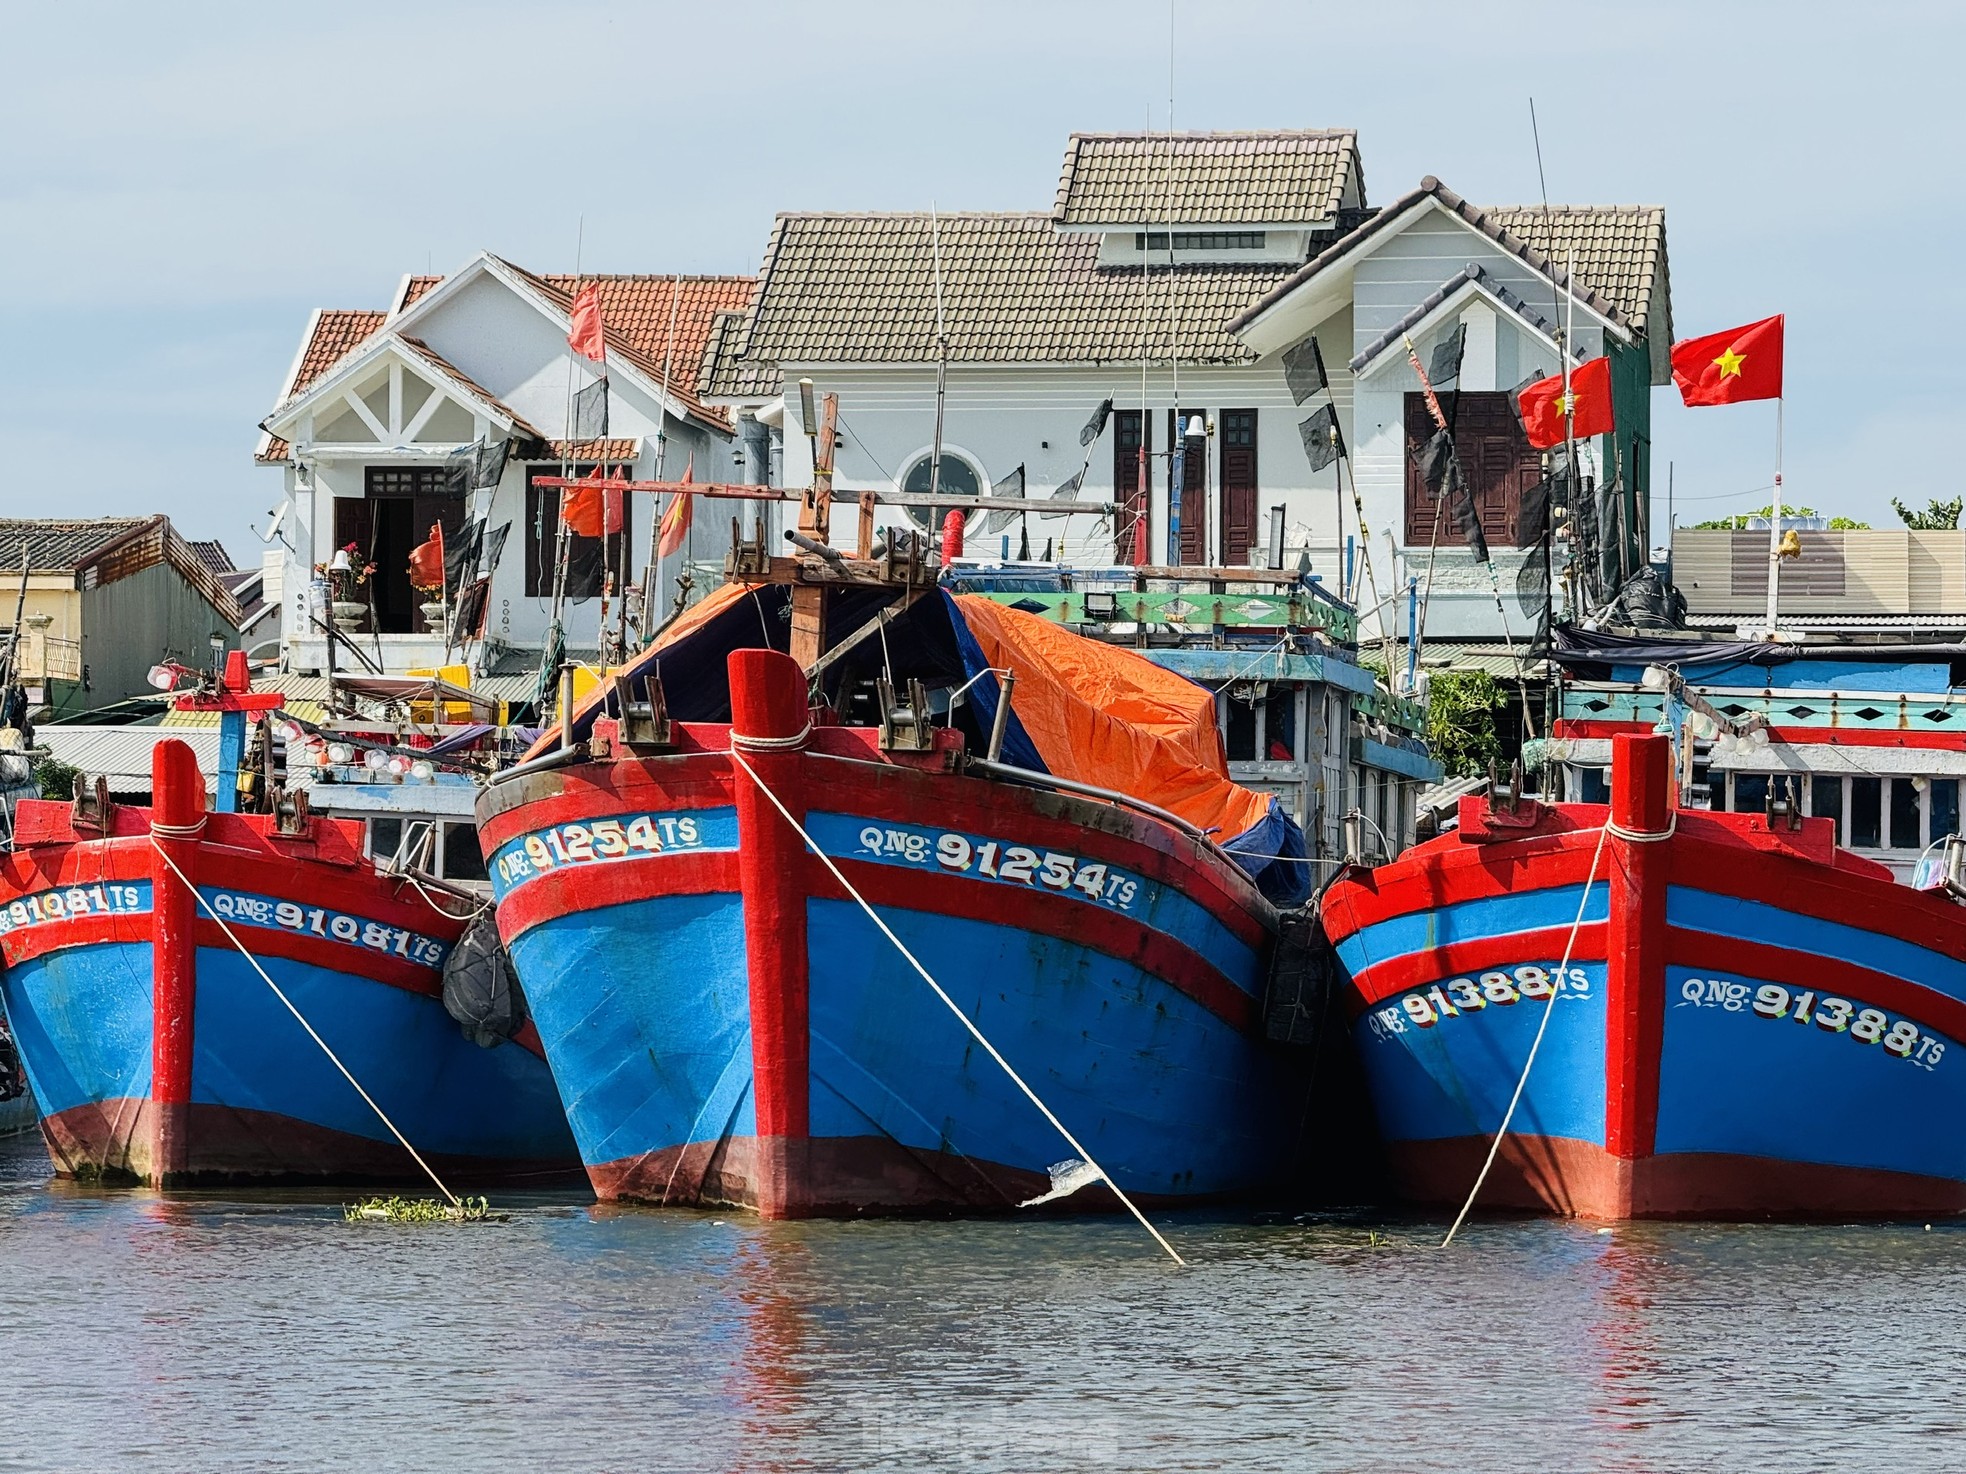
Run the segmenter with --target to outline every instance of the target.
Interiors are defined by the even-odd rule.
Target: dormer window
[[[1172,248],[1174,252],[1193,251],[1215,252],[1243,250],[1258,251],[1266,249],[1266,233],[1262,231],[1202,232],[1178,232],[1172,232]],[[1143,252],[1167,251],[1169,247],[1169,232],[1135,232],[1134,249]]]

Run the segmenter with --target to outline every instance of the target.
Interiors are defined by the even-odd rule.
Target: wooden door
[[[1154,563],[1151,515],[1151,425],[1139,410],[1119,410],[1114,413],[1114,498],[1124,509],[1115,517],[1116,541],[1114,562],[1137,565]],[[1142,445],[1143,423],[1147,441]]]
[[[1217,421],[1221,447],[1219,473],[1221,516],[1220,544],[1222,564],[1226,566],[1244,566],[1258,541],[1257,411],[1253,409],[1221,410]]]
[[[1483,531],[1491,546],[1514,546],[1516,521],[1523,495],[1541,476],[1540,456],[1528,443],[1508,403],[1507,393],[1469,392],[1442,400],[1455,425],[1455,445]],[[1407,546],[1426,547],[1433,542],[1436,524],[1436,499],[1424,484],[1421,458],[1435,428],[1422,393],[1407,393],[1405,409],[1406,472],[1405,517]],[[1463,540],[1449,508],[1438,519],[1440,545],[1451,546]]]
[[[1183,459],[1179,561],[1184,565],[1197,566],[1208,563],[1207,526],[1208,441],[1204,435],[1188,438],[1182,446]],[[1175,411],[1169,411],[1168,430],[1170,447],[1188,420],[1206,411],[1189,410]]]

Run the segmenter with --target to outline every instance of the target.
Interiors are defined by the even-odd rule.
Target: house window
[[[978,470],[970,462],[945,451],[940,457],[940,475],[934,488],[937,494],[953,497],[977,497],[983,495],[983,482]],[[931,490],[931,458],[925,455],[916,460],[904,476],[902,488],[905,493],[928,494]],[[909,505],[905,509],[909,517],[920,527],[939,530],[941,516],[946,514],[946,509],[937,509],[922,505]]]
[[[537,481],[562,477],[561,467],[549,464],[528,468],[525,522],[525,596],[535,598],[552,598],[559,547],[561,488],[539,486]],[[566,596],[577,603],[601,594],[604,567],[612,570],[616,592],[631,582],[633,566],[633,504],[630,500],[624,509],[626,524],[623,534],[600,539],[568,533]],[[576,466],[566,474],[574,478],[593,474],[595,466]]]
[[[1522,495],[1542,477],[1540,456],[1528,443],[1504,393],[1466,392],[1443,397],[1442,405],[1455,429],[1455,444],[1486,540],[1494,546],[1513,546]],[[1433,546],[1456,547],[1463,540],[1450,508],[1442,508],[1437,497],[1427,488],[1422,475],[1422,453],[1436,431],[1424,394],[1413,392],[1405,396],[1406,487],[1405,506],[1405,543],[1412,548]]]
[[[1261,231],[1217,232],[1177,232],[1172,233],[1172,250],[1177,251],[1199,251],[1260,250],[1265,248],[1266,233]],[[1136,232],[1135,249],[1141,251],[1167,251],[1169,247],[1169,234],[1165,232]]]

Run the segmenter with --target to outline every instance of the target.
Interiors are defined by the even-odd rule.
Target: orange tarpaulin
[[[1265,818],[1273,798],[1244,788],[1228,778],[1211,692],[1127,649],[1088,640],[1052,622],[978,595],[962,594],[953,600],[990,666],[1016,673],[1012,710],[1052,775],[1123,792],[1157,805],[1224,839],[1246,833]]]

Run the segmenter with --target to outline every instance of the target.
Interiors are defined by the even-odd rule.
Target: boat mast
[[[948,343],[944,310],[942,264],[939,235],[939,216],[933,201],[931,207],[931,226],[936,322],[937,361],[935,418],[931,455],[928,518],[930,540],[934,538],[937,527],[935,497],[939,495],[940,469],[944,426]],[[826,457],[830,467],[832,456],[829,442]]]

